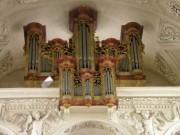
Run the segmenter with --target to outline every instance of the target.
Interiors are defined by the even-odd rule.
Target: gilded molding
[[[160,20],[159,30],[158,37],[158,41],[161,42],[180,42],[180,31],[179,27],[175,26],[172,24],[166,21]]]

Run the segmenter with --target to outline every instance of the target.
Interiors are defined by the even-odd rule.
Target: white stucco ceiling
[[[180,85],[180,63],[179,59],[180,55],[180,0],[0,0],[0,19],[1,23],[0,27],[0,68],[1,78],[5,77],[8,74],[18,69],[22,69],[25,65],[25,58],[23,55],[23,47],[24,43],[23,26],[31,22],[38,22],[44,25],[46,25],[47,41],[56,38],[61,38],[68,41],[72,34],[69,30],[68,18],[68,14],[70,10],[81,5],[86,5],[98,10],[97,29],[95,34],[101,40],[108,38],[113,38],[120,39],[121,26],[129,22],[134,21],[144,26],[143,36],[142,40],[145,45],[144,63],[145,69],[150,77],[154,72],[158,73],[161,80],[160,74],[173,85]],[[3,68],[5,64],[8,68]]]

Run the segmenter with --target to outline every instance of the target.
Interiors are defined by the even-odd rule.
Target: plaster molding
[[[158,37],[158,41],[161,42],[180,42],[180,31],[179,27],[176,26],[169,22],[162,20],[160,20],[159,28]]]
[[[165,130],[166,131],[168,131],[163,135],[176,135],[172,133],[178,132],[179,124],[175,126],[171,127],[171,125],[178,123],[180,123],[179,107],[180,105],[180,97],[121,97],[123,98],[119,98],[118,111],[118,117],[121,124],[125,126],[130,126],[138,135],[143,134],[143,135],[149,133],[156,135],[163,134]]]
[[[168,3],[167,1],[167,11],[172,15],[178,17],[180,16],[180,6],[177,2],[173,1],[169,1]]]
[[[11,69],[13,64],[13,60],[12,55],[10,51],[11,50],[2,50],[4,51],[0,52],[1,53],[0,57],[1,55],[0,62],[0,78],[7,74]]]
[[[128,134],[133,133],[133,135],[139,135],[147,133],[147,129],[151,130],[156,135],[163,134],[164,130],[165,131],[170,134],[164,134],[166,135],[170,135],[178,132],[179,127],[177,123],[180,123],[180,110],[178,109],[180,105],[180,92],[179,94],[180,87],[117,87],[118,104],[118,108],[108,109],[107,106],[93,106],[89,108],[82,106],[73,106],[68,110],[65,108],[61,107],[59,112],[57,109],[58,104],[59,88],[47,88],[46,90],[42,88],[25,88],[3,89],[0,92],[0,124],[2,123],[6,127],[11,127],[11,131],[16,134],[21,135],[27,135],[28,131],[28,127],[32,124],[35,119],[35,113],[39,112],[38,113],[41,119],[45,116],[47,116],[46,119],[43,119],[44,127],[41,128],[40,131],[45,132],[49,135],[54,135],[62,133],[64,135],[73,133],[78,130],[89,128],[99,129],[105,131],[110,134],[114,135],[115,134]],[[15,95],[10,98],[10,94]],[[19,93],[18,97],[15,93]],[[177,125],[173,127],[173,124],[177,124]],[[3,131],[5,134],[7,130]],[[37,96],[32,96],[37,94]]]
[[[20,4],[28,4],[35,3],[41,0],[18,0],[16,1]]]
[[[118,87],[116,88],[117,96],[118,97],[146,97],[180,97],[180,87],[132,87],[134,88],[130,87]]]
[[[67,135],[72,133],[77,130],[85,129],[90,128],[103,130],[107,132],[111,135],[115,135],[118,134],[118,129],[109,125],[106,123],[105,123],[98,121],[83,121],[85,122],[81,122],[76,124],[71,127],[66,129],[64,132],[65,135],[67,134]],[[124,135],[123,133],[120,135]]]
[[[155,60],[155,70],[168,80],[175,83],[179,80],[176,78],[178,78],[176,74],[175,75],[175,71],[174,73],[172,68],[171,70],[171,68],[164,58],[158,53],[156,53]]]
[[[137,3],[142,4],[148,4],[150,0],[136,0]]]
[[[9,41],[9,33],[7,25],[7,22],[4,20],[0,20],[0,45],[7,45]]]
[[[0,93],[0,98],[23,98],[21,97],[26,98],[59,98],[59,88],[1,88]]]

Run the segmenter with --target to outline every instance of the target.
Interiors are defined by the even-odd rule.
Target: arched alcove
[[[67,123],[61,124],[58,125],[60,126],[57,126],[49,130],[47,134],[48,135],[82,135],[86,134],[87,135],[93,135],[91,134],[98,135],[133,135],[130,133],[125,129],[119,125],[108,121],[89,120],[82,120],[80,121],[71,121]]]
[[[174,124],[169,128],[165,131],[164,135],[179,135],[180,133],[180,121],[179,121]]]

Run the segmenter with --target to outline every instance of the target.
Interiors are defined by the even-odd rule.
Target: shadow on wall
[[[173,86],[173,84],[172,84],[164,78],[158,73],[154,72],[156,71],[145,70],[145,72],[144,72],[146,76],[146,86]]]
[[[20,69],[14,71],[10,73],[0,80],[0,88],[12,88],[16,87],[14,88],[19,87],[23,87],[24,85],[24,68],[20,68]]]

